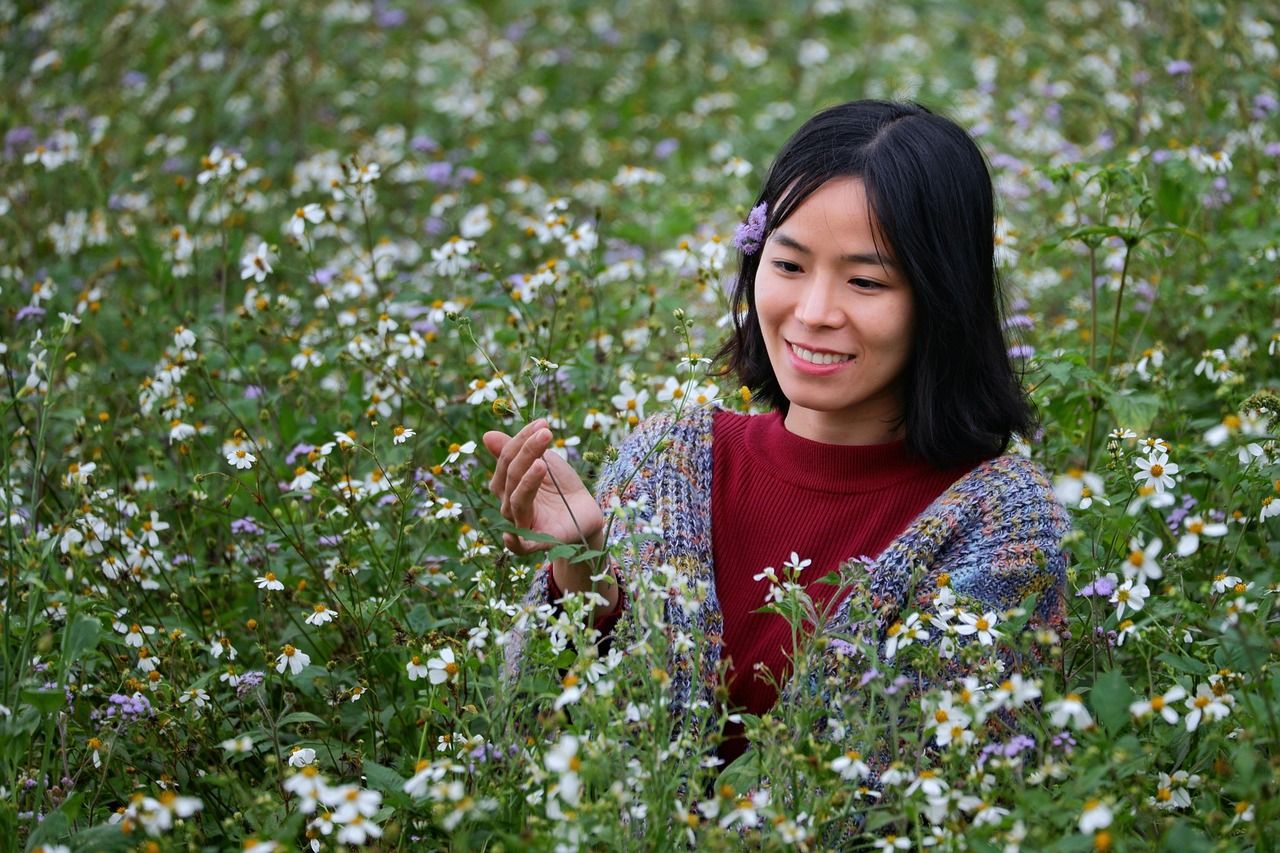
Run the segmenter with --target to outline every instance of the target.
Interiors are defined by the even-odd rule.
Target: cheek
[[[757,277],[755,292],[755,311],[758,321],[768,337],[768,332],[777,326],[778,320],[785,309],[780,298],[781,294],[778,288],[762,275]]]

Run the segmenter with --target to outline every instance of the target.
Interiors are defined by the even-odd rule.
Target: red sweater
[[[763,714],[774,705],[778,692],[766,681],[755,677],[755,667],[766,667],[782,685],[790,671],[791,629],[782,616],[752,612],[764,605],[770,581],[752,579],[767,567],[774,567],[780,580],[792,551],[813,563],[801,571],[801,581],[819,609],[843,592],[835,586],[816,582],[852,556],[875,557],[920,513],[969,468],[940,470],[909,454],[903,441],[871,446],[828,445],[790,434],[777,411],[756,417],[721,411],[715,416],[713,428],[712,544],[716,590],[724,617],[724,658],[732,659],[728,673],[730,702],[750,714]],[[729,763],[747,748],[741,725],[730,724],[725,733],[732,738],[721,746],[719,756]]]
[[[752,577],[771,565],[779,578],[792,551],[813,562],[801,572],[801,580],[819,608],[842,592],[834,586],[815,582],[851,556],[877,556],[910,522],[971,466],[940,470],[909,454],[903,441],[871,446],[827,445],[787,432],[780,412],[751,416],[724,411],[714,416],[712,446],[712,545],[716,591],[724,617],[723,659],[728,660],[730,705],[751,714],[763,714],[777,701],[777,691],[765,681],[753,677],[756,667],[766,667],[781,685],[789,673],[790,627],[782,616],[752,612],[763,606],[770,582]],[[747,747],[741,725],[729,724],[719,755],[727,764]],[[596,625],[607,632],[625,605],[622,599],[616,612],[598,619]],[[549,599],[554,602],[563,595],[548,572]]]

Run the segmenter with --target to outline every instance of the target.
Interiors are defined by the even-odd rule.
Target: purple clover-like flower
[[[256,670],[252,670],[243,674],[237,683],[236,689],[237,697],[242,698],[251,690],[260,685],[264,679],[264,672]]]
[[[114,693],[108,697],[109,706],[106,711],[106,718],[118,718],[127,724],[153,715],[154,711],[148,699],[138,691],[130,695]]]
[[[249,535],[253,536],[260,535],[264,532],[262,528],[256,524],[253,518],[249,517],[232,520],[230,528],[233,535]]]
[[[832,638],[829,642],[829,647],[831,651],[843,656],[852,656],[856,651],[856,647],[847,641],[839,638]]]
[[[1112,576],[1103,576],[1097,578],[1093,581],[1080,589],[1077,593],[1077,597],[1091,597],[1108,598],[1115,592],[1116,586],[1116,579]]]
[[[1190,62],[1185,60],[1172,60],[1166,64],[1165,69],[1166,73],[1172,76],[1177,76],[1189,74],[1192,70],[1192,66]]]
[[[762,202],[751,210],[745,222],[738,225],[733,238],[733,245],[746,255],[752,255],[758,252],[763,242],[766,227],[768,208],[767,202]]]

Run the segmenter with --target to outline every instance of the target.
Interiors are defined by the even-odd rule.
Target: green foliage
[[[0,836],[19,849],[105,850],[376,846],[383,849],[844,848],[888,838],[976,850],[1274,850],[1280,814],[1275,775],[1280,709],[1275,623],[1280,487],[1276,198],[1276,28],[1265,4],[917,3],[872,9],[864,2],[310,4],[48,2],[0,7],[4,143],[0,151],[0,506],[3,600],[0,671]],[[699,404],[751,410],[736,382],[709,363],[723,336],[731,240],[782,140],[816,108],[859,95],[916,98],[971,127],[991,161],[1000,210],[997,255],[1009,298],[1009,331],[1044,430],[1017,443],[1046,469],[1072,514],[1066,631],[1032,622],[1035,598],[999,615],[997,642],[962,641],[946,616],[892,657],[874,643],[871,601],[837,629],[798,591],[782,593],[768,611],[792,620],[802,654],[773,712],[740,716],[754,748],[727,769],[708,760],[730,711],[696,706],[673,727],[669,644],[716,641],[667,631],[664,607],[698,607],[706,594],[676,572],[625,589],[639,632],[598,650],[581,595],[554,609],[523,599],[544,558],[600,559],[581,541],[522,558],[506,552],[481,434],[548,416],[564,453],[590,482],[640,417]],[[652,537],[624,506],[615,520],[633,531],[616,558]],[[945,679],[954,653],[982,673],[972,684]],[[519,674],[504,665],[517,635],[529,641]]]

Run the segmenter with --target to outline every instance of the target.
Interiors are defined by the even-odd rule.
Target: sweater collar
[[[821,443],[794,434],[786,429],[782,412],[775,411],[751,417],[746,427],[746,444],[755,461],[780,479],[805,489],[846,494],[857,494],[882,489],[909,478],[934,471],[931,465],[908,451],[905,440],[873,445],[840,445]]]

